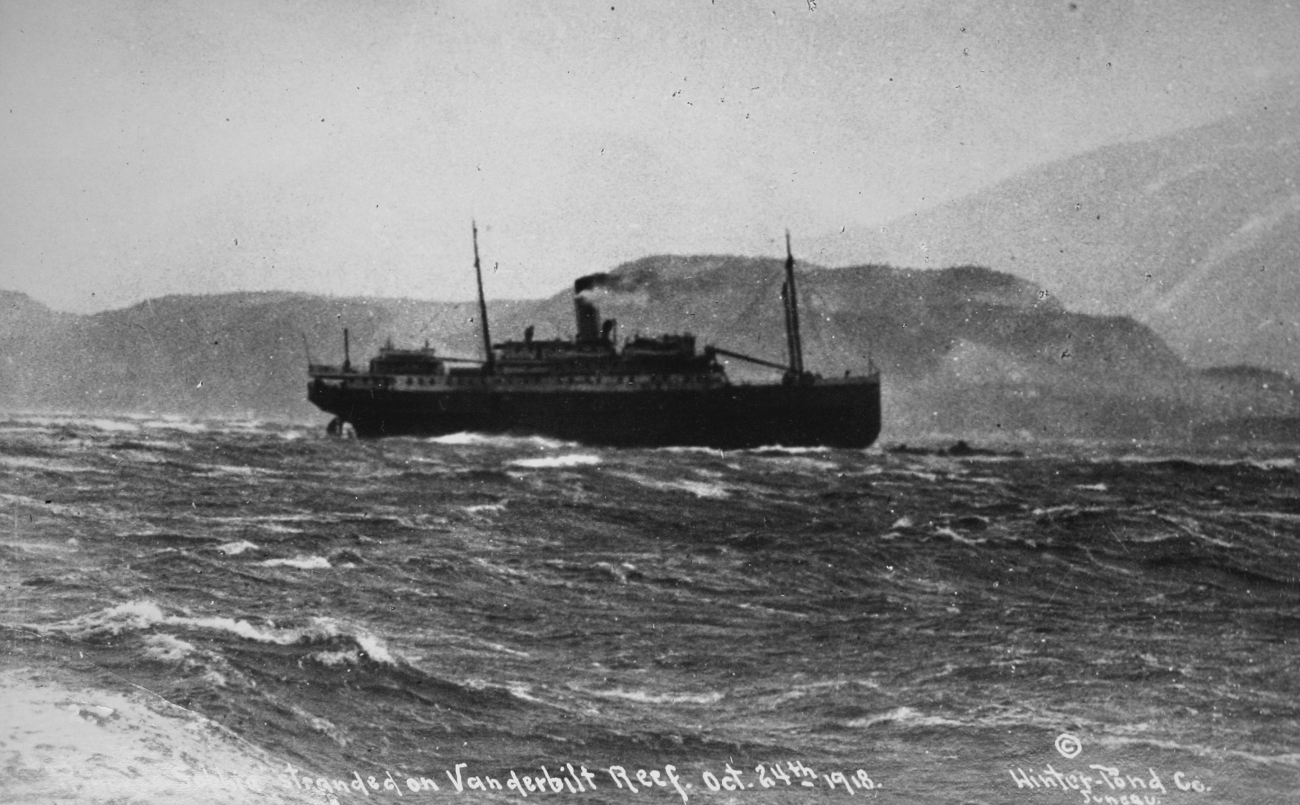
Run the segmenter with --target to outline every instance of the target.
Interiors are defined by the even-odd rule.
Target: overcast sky
[[[578,276],[652,253],[779,254],[786,226],[798,237],[884,221],[979,189],[1030,166],[1118,141],[1142,139],[1255,108],[1300,72],[1300,3],[1213,0],[964,2],[807,0],[602,2],[176,2],[0,0],[0,288],[24,291],[57,309],[92,312],[166,294],[272,290],[464,300],[473,296],[470,218],[478,219],[489,297],[548,296]]]

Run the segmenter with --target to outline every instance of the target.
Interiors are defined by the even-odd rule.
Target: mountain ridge
[[[973,262],[1007,271],[1035,282],[1074,311],[1107,315],[1129,315],[1153,328],[1181,356],[1197,367],[1248,363],[1300,375],[1300,283],[1294,282],[1300,263],[1300,135],[1300,101],[1288,97],[1263,109],[1151,140],[1116,144],[1030,169],[985,190],[879,226],[810,239],[808,250],[821,262],[838,263],[881,262],[922,267]]]
[[[1207,377],[1187,366],[1151,329],[1129,318],[1072,312],[1024,278],[974,265],[927,271],[870,265],[831,269],[799,264],[806,364],[829,376],[879,365],[885,376],[885,439],[925,433],[1012,434],[1022,437],[1187,438],[1207,423],[1241,417],[1298,415],[1293,393],[1263,386],[1255,375]],[[350,329],[353,364],[360,366],[388,339],[401,346],[428,342],[442,354],[475,357],[481,349],[477,305],[400,299],[323,297],[289,291],[171,297],[86,316],[61,314],[46,318],[40,332],[0,340],[0,405],[6,408],[231,415],[323,421],[305,401],[306,363],[343,361],[341,329]],[[784,261],[761,258],[668,255],[634,260],[610,271],[617,287],[593,298],[604,316],[618,319],[620,336],[689,331],[705,342],[783,363],[785,342],[779,297]],[[571,294],[565,289],[545,299],[491,303],[491,329],[497,342],[517,337],[526,325],[537,325],[538,337],[567,337],[573,332]],[[730,360],[727,369],[737,383],[773,380],[774,372]]]

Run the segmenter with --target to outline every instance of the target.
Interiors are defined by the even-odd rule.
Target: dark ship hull
[[[704,446],[729,450],[769,445],[862,448],[875,442],[881,427],[880,388],[878,376],[817,381],[807,384],[724,385],[712,388],[669,388],[507,389],[487,381],[479,388],[435,389],[367,388],[339,375],[316,377],[309,389],[308,400],[352,426],[360,438],[406,435],[434,436],[460,432],[539,434],[564,440],[612,446]]]
[[[341,432],[346,424],[361,438],[407,435],[434,436],[463,432],[534,434],[587,443],[620,446],[700,446],[729,449],[770,445],[863,448],[875,441],[881,428],[880,375],[872,368],[864,375],[825,379],[803,368],[793,257],[787,240],[786,280],[782,290],[789,360],[788,366],[711,346],[698,353],[691,334],[637,337],[615,346],[613,319],[602,324],[590,295],[608,284],[609,275],[589,275],[575,281],[574,298],[577,332],[573,340],[534,340],[531,326],[520,340],[493,344],[489,334],[475,231],[475,265],[478,282],[484,360],[472,361],[442,357],[430,349],[406,350],[385,346],[364,372],[352,369],[344,330],[345,359],[342,366],[310,365],[309,401],[335,416],[331,432]],[[782,380],[767,384],[732,384],[717,356],[723,355],[783,371]],[[479,363],[477,367],[451,366],[455,363]]]

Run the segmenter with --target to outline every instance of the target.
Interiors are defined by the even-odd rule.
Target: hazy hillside
[[[1151,141],[1116,145],[1031,170],[988,190],[876,229],[849,231],[815,241],[808,256],[826,265],[879,262],[925,268],[976,262],[1025,277],[1057,296],[1072,311],[1131,316],[1153,328],[1178,354],[1197,366],[1250,363],[1300,375],[1300,99],[1292,98],[1221,122]]]
[[[806,364],[825,375],[866,371],[872,361],[886,373],[886,439],[924,433],[1183,438],[1216,422],[1297,415],[1293,388],[1246,369],[1207,375],[1189,369],[1152,331],[1130,319],[1071,313],[1028,281],[984,268],[963,267],[932,271],[866,266],[832,270],[800,265]],[[401,346],[429,342],[444,354],[477,357],[480,346],[476,306],[389,299],[342,299],[283,293],[168,297],[92,316],[55,315],[18,295],[7,296],[6,319],[0,330],[0,404],[6,408],[242,415],[325,421],[305,400],[307,352],[315,362],[342,362],[342,327],[352,332],[352,360],[360,365],[388,338]],[[619,320],[618,337],[687,331],[712,344],[775,361],[786,360],[779,297],[783,265],[777,260],[710,256],[646,258],[616,269],[613,281],[595,300],[604,315]],[[565,290],[546,300],[491,305],[493,340],[517,338],[526,324],[537,324],[537,337],[568,337],[574,328],[571,295]],[[737,381],[774,377],[772,371],[734,360],[728,370]]]
[[[0,290],[0,400],[36,400],[41,398],[41,389],[48,384],[39,371],[34,371],[46,358],[52,345],[78,317],[57,313],[22,293]]]

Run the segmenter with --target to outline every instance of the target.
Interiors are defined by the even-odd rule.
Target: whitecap
[[[462,507],[466,513],[475,514],[489,512],[495,513],[505,511],[505,503],[495,503],[493,504],[482,504]]]
[[[133,423],[101,418],[102,419],[77,420],[73,420],[72,424],[77,424],[90,427],[107,432],[125,432],[136,433],[140,431],[139,426]]]
[[[1250,517],[1256,517],[1273,520],[1278,520],[1286,522],[1300,522],[1300,514],[1280,512],[1262,511],[1255,512],[1239,511],[1237,512],[1231,512],[1239,516]]]
[[[152,659],[163,662],[172,663],[178,663],[194,652],[196,646],[168,634],[159,633],[149,635],[144,638],[146,647],[145,654]]]
[[[1242,750],[1226,749],[1200,744],[1190,744],[1149,737],[1131,737],[1101,735],[1092,739],[1094,743],[1108,748],[1136,746],[1147,746],[1163,750],[1180,752],[1202,757],[1212,757],[1235,756],[1260,765],[1300,768],[1300,753],[1283,753],[1275,755],[1265,755]]]
[[[161,419],[144,421],[140,423],[141,427],[152,429],[161,429],[174,430],[194,434],[198,434],[208,432],[207,424],[177,418],[165,417]]]
[[[583,466],[591,466],[600,464],[601,460],[598,456],[586,454],[568,454],[559,456],[519,459],[509,462],[510,466],[529,468],[565,468]]]
[[[135,600],[83,616],[59,625],[32,627],[40,633],[57,632],[80,638],[106,633],[118,635],[125,631],[143,631],[156,626],[168,626],[226,632],[252,641],[282,645],[328,640],[338,637],[349,637],[374,661],[395,666],[398,661],[382,640],[362,628],[340,623],[330,618],[313,618],[308,626],[297,628],[258,627],[246,621],[221,616],[195,617],[165,615],[159,605],[149,600]],[[163,635],[151,635],[164,650],[177,648],[185,642]]]
[[[914,470],[897,469],[888,471],[889,476],[902,476],[905,478],[917,478],[932,482],[937,482],[939,478],[938,474],[929,472]]]
[[[245,540],[223,544],[216,547],[217,550],[227,555],[237,555],[249,550],[260,550],[260,546]]]
[[[79,634],[107,631],[115,635],[121,634],[124,630],[138,631],[162,622],[165,617],[160,607],[152,601],[145,600],[123,603],[102,612],[76,619],[72,623],[87,627]]]
[[[624,472],[617,472],[617,476],[634,482],[644,487],[660,491],[683,491],[694,495],[699,498],[716,499],[728,499],[731,495],[729,490],[724,484],[689,480],[682,480],[662,481],[650,478],[636,473]]]
[[[910,707],[902,706],[884,713],[854,720],[847,722],[847,726],[857,728],[864,728],[873,726],[880,723],[893,722],[904,727],[957,726],[963,726],[962,722],[940,716],[926,715]]]
[[[656,452],[664,452],[678,454],[685,454],[694,453],[705,454],[720,457],[725,455],[727,451],[717,448],[698,446],[667,446],[669,447],[655,448]]]
[[[691,704],[708,705],[716,703],[724,698],[724,694],[720,692],[713,692],[694,694],[657,694],[642,690],[629,690],[621,688],[614,688],[607,690],[585,690],[584,692],[595,697],[604,698],[620,699],[649,704]]]
[[[662,487],[672,489],[677,489],[688,492],[699,498],[716,499],[725,499],[730,497],[730,493],[726,487],[720,484],[686,480],[672,482],[665,482]]]
[[[331,652],[323,651],[310,654],[309,658],[323,665],[331,667],[336,667],[342,665],[354,665],[359,663],[360,659],[358,652],[354,650],[352,651],[335,651]]]
[[[0,456],[0,465],[15,469],[27,469],[68,474],[77,473],[105,473],[105,470],[58,459],[49,459],[20,456]]]
[[[460,445],[481,444],[487,442],[489,437],[479,433],[469,432],[459,432],[442,436],[433,437],[428,440],[430,443],[448,445]]]
[[[546,704],[542,700],[532,695],[530,686],[521,682],[512,682],[506,684],[506,688],[511,695],[520,700],[536,704]]]
[[[292,558],[278,558],[265,560],[259,563],[262,566],[270,567],[285,566],[306,570],[327,569],[333,567],[326,558],[318,556],[304,556],[300,555]]]
[[[387,648],[379,639],[364,631],[357,631],[352,636],[371,660],[392,666],[397,664],[395,659],[389,652]]]
[[[240,477],[269,476],[281,476],[285,474],[278,470],[247,465],[195,464],[194,468],[201,471],[201,475],[208,477],[235,476]]]
[[[813,453],[824,453],[829,452],[831,448],[823,446],[804,447],[773,445],[768,445],[755,448],[745,451],[755,453],[783,453],[791,455],[801,455]]]
[[[986,543],[988,541],[982,538],[972,539],[967,537],[952,529],[945,527],[940,527],[936,529],[936,535],[948,537],[956,542],[972,546]]]
[[[492,445],[506,447],[527,445],[544,449],[558,449],[575,446],[575,443],[535,435],[525,436],[498,434],[488,434],[477,432],[459,432],[451,434],[428,438],[427,443],[453,446],[466,445]]]
[[[1252,460],[1247,463],[1261,469],[1271,470],[1276,469],[1295,469],[1297,465],[1297,459],[1293,458],[1275,458],[1271,459],[1264,459]]]
[[[300,634],[289,637],[284,634],[277,635],[274,630],[270,631],[259,628],[245,620],[237,620],[226,617],[209,617],[201,618],[179,617],[166,617],[165,623],[217,631],[225,631],[252,641],[282,644],[286,645],[297,641],[301,636]]]

